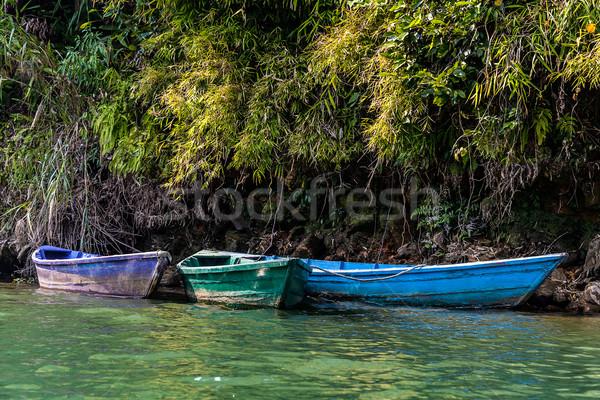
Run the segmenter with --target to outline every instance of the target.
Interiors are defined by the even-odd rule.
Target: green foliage
[[[101,87],[101,81],[99,78],[104,76],[108,73],[109,52],[107,44],[108,39],[95,32],[90,28],[86,28],[75,40],[75,46],[71,46],[67,47],[65,56],[58,68],[58,73],[77,84],[79,88],[94,93]]]
[[[99,133],[104,154],[115,149],[118,138],[140,136],[139,132],[152,132],[158,140],[153,143],[161,152],[142,152],[146,162],[159,168],[158,174],[169,179],[171,185],[184,184],[199,178],[207,182],[221,176],[227,167],[251,171],[254,179],[258,181],[271,174],[281,175],[290,155],[308,158],[322,164],[347,162],[356,145],[352,136],[342,137],[339,123],[331,124],[323,123],[321,109],[310,106],[312,95],[306,84],[306,62],[298,54],[301,49],[292,37],[303,32],[311,36],[318,30],[318,26],[333,8],[333,2],[296,5],[291,9],[283,7],[278,14],[268,7],[282,7],[280,2],[257,2],[247,5],[234,2],[217,3],[205,2],[183,12],[175,6],[177,2],[157,2],[152,10],[139,10],[141,19],[158,15],[164,30],[143,42],[142,49],[149,59],[146,67],[135,76],[130,97],[114,96],[99,108],[99,114],[94,125]],[[131,154],[136,143],[120,141],[122,153],[113,152],[111,166],[118,172],[134,172],[130,159],[117,163],[125,155]],[[124,101],[141,106],[141,118],[131,119]],[[355,129],[358,118],[348,122],[347,113],[340,110],[338,119]],[[123,150],[127,144],[130,151]]]
[[[417,228],[425,228],[426,231],[432,234],[442,231],[449,232],[455,219],[455,211],[448,205],[442,205],[432,204],[430,201],[420,206],[411,214],[411,218],[418,219]]]
[[[129,102],[130,95],[129,91],[131,84],[127,82],[119,82],[119,86],[114,85],[111,99],[98,105],[90,128],[98,135],[103,155],[111,154],[110,168],[113,173],[117,175],[130,173],[138,175],[151,172],[155,165],[150,161],[157,161],[158,148],[161,137],[158,133],[158,128],[151,122],[146,122],[149,116],[143,116],[143,122],[139,128],[135,123],[136,114]]]
[[[577,113],[567,111],[572,98],[564,94],[565,76],[573,77],[582,60],[573,53],[596,48],[590,33],[583,33],[597,12],[592,2],[508,2],[470,1],[449,3],[429,1],[374,2],[354,1],[340,8],[322,2],[295,4],[284,10],[278,1],[181,3],[177,1],[161,1],[138,7],[134,13],[140,21],[155,20],[161,28],[138,46],[147,61],[133,79],[129,96],[114,95],[98,110],[114,114],[99,117],[97,125],[104,153],[114,152],[111,165],[116,172],[150,173],[134,165],[151,166],[173,186],[201,178],[206,184],[231,168],[249,172],[257,182],[272,174],[281,175],[296,162],[321,169],[339,169],[365,153],[380,165],[387,164],[420,170],[458,159],[464,168],[475,168],[489,158],[507,164],[543,159],[549,152],[541,149],[554,144],[578,146],[575,133],[587,128]],[[106,7],[124,9],[125,2],[115,2]],[[117,82],[111,90],[116,93],[124,92]],[[548,96],[559,88],[560,97]],[[153,152],[146,143],[161,150]]]
[[[477,83],[472,97],[476,105],[483,107],[483,102],[487,101],[486,113],[501,115],[501,107],[510,107],[515,124],[507,129],[501,124],[488,131],[476,130],[480,137],[494,137],[501,145],[493,155],[507,163],[516,161],[528,155],[538,158],[544,153],[534,149],[547,144],[555,138],[560,139],[567,132],[573,132],[587,123],[583,120],[574,118],[575,104],[579,90],[569,93],[574,87],[563,78],[576,78],[576,70],[573,66],[581,61],[581,52],[588,50],[592,34],[586,33],[587,25],[600,18],[597,1],[569,1],[565,2],[541,1],[537,2],[517,2],[503,6],[503,14],[499,21],[498,27],[490,37],[490,47],[486,54],[486,67],[483,73],[486,78]],[[505,157],[520,140],[522,156]],[[529,139],[534,139],[534,146],[529,146]],[[578,85],[579,76],[573,84]],[[533,130],[533,136],[528,133]]]
[[[433,239],[436,234],[443,233],[447,236],[452,236],[461,240],[473,237],[482,233],[486,225],[478,216],[479,204],[470,204],[464,200],[455,202],[451,202],[446,199],[432,197],[428,197],[411,213],[411,219],[417,220],[417,227],[424,233],[422,241],[426,248],[436,244]]]
[[[0,126],[0,139],[2,143],[0,184],[6,191],[0,199],[3,231],[13,230],[20,239],[35,243],[48,240],[57,234],[58,225],[73,188],[73,171],[77,169],[73,159],[76,155],[72,146],[80,139],[77,134],[83,105],[76,87],[57,73],[58,63],[52,50],[21,29],[17,20],[10,16],[4,16],[0,21],[0,35],[2,43],[2,58],[6,61],[0,79],[11,82],[10,100],[6,102],[3,111],[5,115]]]
[[[582,57],[573,55],[584,49],[593,50],[595,45],[589,32],[596,25],[588,25],[599,17],[595,2],[499,2],[475,1],[446,3],[442,2],[405,1],[392,3],[353,2],[354,6],[338,26],[320,42],[313,59],[313,71],[328,73],[324,80],[330,87],[351,76],[350,83],[360,84],[370,100],[370,118],[362,120],[368,147],[381,162],[389,162],[411,168],[426,168],[444,161],[456,146],[471,148],[470,154],[484,159],[493,158],[506,164],[545,157],[546,152],[537,149],[565,135],[565,121],[569,120],[568,131],[576,131],[585,122],[567,111],[570,97],[565,96],[564,80],[560,86],[558,99],[549,95],[558,89],[555,81],[563,79],[565,65],[581,63]],[[590,73],[597,64],[590,56],[588,67]]]
[[[596,157],[599,141],[596,100],[600,86],[599,7],[598,1],[430,1],[416,0],[290,1],[269,0],[192,2],[181,0],[130,1],[112,0],[104,2],[45,2],[16,9],[17,2],[2,2],[10,12],[0,14],[0,138],[4,149],[0,154],[0,184],[11,192],[1,203],[6,223],[15,229],[18,220],[38,240],[54,235],[62,226],[57,215],[73,209],[75,194],[90,194],[89,177],[109,164],[111,177],[133,175],[180,187],[199,179],[206,185],[229,174],[257,181],[365,166],[379,172],[385,165],[425,173],[470,175],[470,191],[501,193],[498,205],[535,180],[539,164],[552,159],[577,163]],[[452,210],[422,210],[422,215],[450,215]],[[435,230],[450,223],[443,218],[433,221]],[[513,171],[514,182],[503,183],[505,171]],[[88,210],[87,196],[79,197],[80,210]],[[32,229],[33,225],[46,227],[46,234]]]
[[[41,41],[52,35],[51,21],[63,27],[69,26],[58,12],[47,12],[42,9],[32,9],[22,15],[0,14],[0,56],[2,63],[0,70],[0,88],[2,92],[0,115],[0,187],[1,235],[19,248],[26,250],[34,246],[48,243],[97,252],[111,246],[121,246],[130,233],[122,234],[122,229],[128,225],[121,217],[123,207],[118,204],[116,212],[97,198],[107,194],[94,192],[93,187],[99,180],[92,177],[100,167],[98,148],[89,132],[90,92],[101,91],[102,77],[108,73],[104,50],[96,48],[97,42],[107,42],[89,30],[82,33],[80,38],[68,37],[66,42],[55,46]],[[117,204],[119,190],[112,189],[111,195],[116,197],[108,204]],[[42,21],[39,16],[30,14],[36,11],[47,20]]]
[[[335,76],[350,77],[362,87],[366,99],[371,99],[368,109],[373,117],[365,120],[363,128],[368,147],[381,162],[390,161],[406,167],[426,167],[437,162],[443,146],[451,146],[458,127],[445,123],[435,126],[433,115],[438,114],[446,115],[446,110],[463,104],[474,83],[481,62],[476,58],[484,51],[485,39],[475,27],[481,26],[485,16],[486,6],[465,2],[449,5],[437,2],[402,2],[393,4],[382,2],[376,4],[364,2],[355,7],[342,22],[320,44],[313,59],[313,70],[320,72],[326,67],[326,82],[338,82]],[[442,117],[438,120],[451,121]]]

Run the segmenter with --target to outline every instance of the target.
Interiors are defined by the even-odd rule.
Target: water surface
[[[415,399],[600,398],[600,318],[490,310],[475,311],[372,306],[362,303],[319,304],[292,311],[266,310],[229,310],[223,307],[153,300],[130,300],[42,290],[31,287],[0,285],[0,399],[115,399],[277,398],[304,399]]]

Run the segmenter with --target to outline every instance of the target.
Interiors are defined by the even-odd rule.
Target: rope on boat
[[[409,268],[393,275],[388,276],[384,277],[367,279],[361,279],[348,276],[319,267],[312,265],[310,266],[313,268],[332,275],[335,276],[355,281],[363,282],[378,281],[386,280],[394,278],[400,276],[416,269],[422,268],[426,264],[420,264],[422,265],[417,265]]]

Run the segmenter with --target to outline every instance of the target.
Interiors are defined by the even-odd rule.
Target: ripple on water
[[[18,384],[12,384],[4,386],[4,388],[8,390],[27,391],[32,391],[41,389],[41,386],[33,384],[20,384],[16,383]]]
[[[62,373],[67,373],[72,369],[70,368],[65,366],[55,365],[46,365],[44,366],[39,368],[34,372],[37,374],[43,374]]]

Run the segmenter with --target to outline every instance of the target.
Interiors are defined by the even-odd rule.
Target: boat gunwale
[[[187,266],[181,265],[187,260],[196,256],[197,254],[189,257],[177,264],[178,271],[183,274],[224,273],[232,272],[230,273],[266,268],[288,267],[284,264],[291,262],[294,262],[294,264],[308,271],[309,273],[312,272],[312,267],[302,259],[298,258],[286,258],[276,259],[257,261],[253,261],[246,263],[223,265],[199,266]],[[231,267],[245,267],[243,268],[233,268]],[[269,263],[276,265],[268,266]]]
[[[311,266],[333,271],[342,274],[362,273],[371,274],[400,272],[411,268],[418,267],[410,271],[411,274],[421,272],[432,272],[436,270],[442,270],[447,271],[452,269],[457,270],[462,269],[489,268],[507,266],[512,266],[520,264],[532,264],[538,262],[549,262],[547,261],[559,262],[563,261],[568,255],[568,253],[557,253],[548,255],[506,259],[471,262],[455,264],[449,264],[423,265],[419,267],[419,264],[407,265],[382,264],[339,261],[316,260],[312,259],[301,259]],[[360,264],[364,265],[369,264],[374,266],[378,264],[379,268],[346,269],[330,268],[320,265],[320,263],[325,263],[338,264],[342,263],[346,266],[354,264]],[[327,275],[329,273],[315,268],[311,274]],[[381,266],[385,266],[387,268],[380,268]]]
[[[121,255],[100,256],[92,257],[86,257],[67,259],[42,259],[37,256],[38,250],[36,250],[32,256],[32,260],[36,265],[43,266],[73,266],[87,264],[92,264],[116,262],[138,259],[165,258],[170,261],[171,257],[169,253],[161,250],[157,251],[138,253],[133,253]]]

